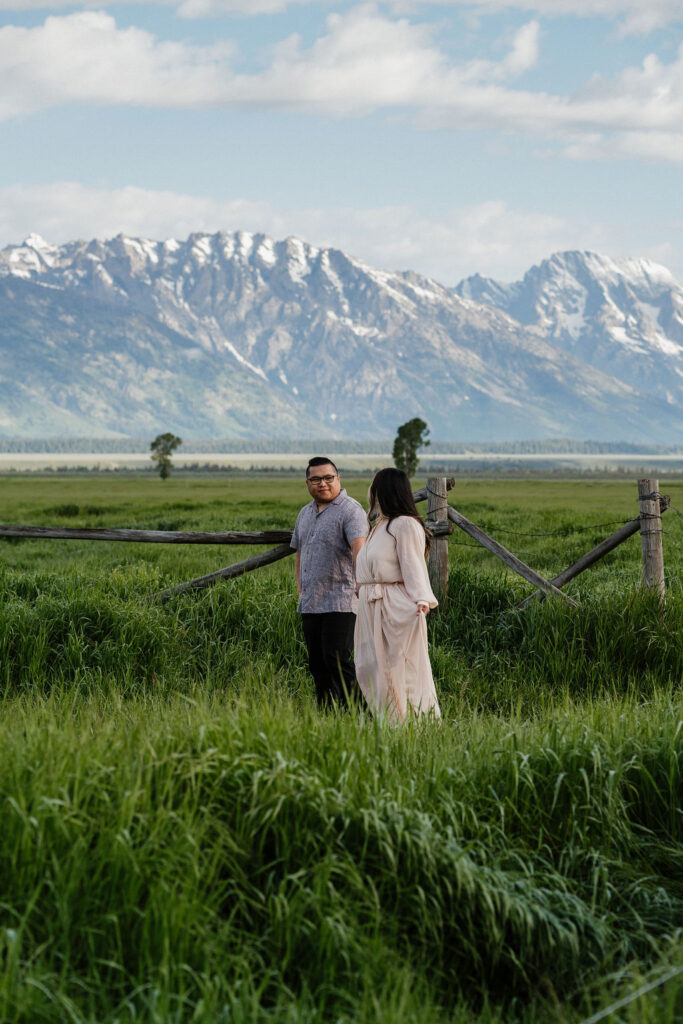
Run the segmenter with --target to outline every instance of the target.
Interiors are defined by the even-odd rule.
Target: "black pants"
[[[302,614],[302,624],[309,657],[309,668],[314,680],[318,704],[322,708],[331,706],[333,702],[342,707],[347,707],[350,700],[357,700],[360,692],[355,675],[355,668],[352,657],[356,615],[352,612],[330,612],[313,614]]]

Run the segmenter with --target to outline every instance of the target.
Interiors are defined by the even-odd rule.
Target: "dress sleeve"
[[[391,531],[395,534],[397,554],[405,587],[410,598],[417,604],[427,604],[431,610],[437,606],[438,602],[431,588],[424,554],[425,538],[423,529],[415,519],[407,516],[400,516],[391,523]]]

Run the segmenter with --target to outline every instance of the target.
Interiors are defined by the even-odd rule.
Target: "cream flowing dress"
[[[382,518],[373,528],[356,561],[356,580],[359,596],[354,642],[354,657],[358,682],[369,706],[374,713],[385,713],[394,721],[403,720],[409,712],[440,714],[428,653],[426,615],[417,613],[417,604],[425,604],[431,609],[438,605],[430,585],[424,554],[425,536],[421,526],[413,517],[401,516],[392,520],[388,532],[386,519]]]

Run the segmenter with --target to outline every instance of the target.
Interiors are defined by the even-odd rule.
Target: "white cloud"
[[[312,3],[316,0],[182,0],[177,5],[178,14],[182,17],[189,18],[199,18],[207,16],[219,16],[225,14],[238,14],[249,15],[268,14],[280,12],[295,4]]]
[[[407,19],[392,20],[382,16],[374,5],[361,5],[343,15],[331,14],[327,20],[327,32],[316,40],[309,49],[303,49],[299,38],[293,35],[276,48],[272,65],[260,75],[244,76],[235,82],[235,95],[247,103],[262,102],[300,109],[321,110],[336,113],[358,113],[382,107],[412,106],[417,98],[438,89],[448,75],[448,64],[445,56],[431,44],[429,27],[412,25]]]
[[[274,46],[268,67],[258,73],[238,74],[230,67],[234,51],[229,43],[206,47],[161,40],[139,28],[118,28],[111,15],[94,11],[47,18],[44,24],[30,29],[11,26],[0,29],[0,117],[10,117],[69,102],[169,107],[218,107],[279,109],[338,116],[355,116],[381,109],[411,112],[424,129],[496,129],[539,135],[564,147],[573,157],[632,154],[680,162],[680,137],[683,132],[683,45],[670,64],[651,53],[639,67],[628,68],[614,78],[595,77],[572,96],[512,88],[505,80],[527,71],[538,59],[539,24],[534,20],[518,30],[509,53],[499,61],[475,60],[457,66],[433,41],[433,27],[383,15],[375,4],[363,4],[343,14],[329,14],[324,32],[307,48],[296,34]]]
[[[512,50],[496,70],[504,77],[518,75],[528,70],[536,64],[538,59],[539,25],[537,21],[531,21],[519,29],[514,38]]]
[[[70,102],[188,107],[217,101],[226,94],[228,46],[192,47],[182,43],[156,40],[150,33],[134,27],[119,29],[111,16],[95,11],[73,14],[65,17],[49,16],[42,26],[31,28],[8,26],[0,29],[0,117],[11,117]]]
[[[570,16],[588,18],[598,17],[618,21],[622,32],[630,34],[645,34],[669,24],[683,22],[683,6],[679,0],[573,0],[385,0],[386,6],[399,14],[418,10],[425,5],[460,8],[483,15],[504,10],[515,10],[528,12],[541,17]],[[186,18],[197,18],[227,14],[260,15],[281,12],[292,6],[302,4],[321,4],[332,0],[144,0],[149,4],[174,7],[179,15]],[[0,10],[21,12],[47,10],[61,10],[78,7],[97,10],[123,4],[130,4],[130,0],[0,0]],[[336,7],[347,6],[347,0],[338,0]]]
[[[198,18],[208,16],[218,16],[226,14],[257,15],[274,13],[282,11],[293,5],[319,2],[319,0],[145,0],[146,4],[175,7],[179,16],[187,18]],[[77,7],[96,10],[124,4],[130,4],[130,0],[0,0],[0,11],[25,12],[47,10],[60,10]]]
[[[601,17],[610,20],[617,20],[620,24],[620,31],[624,34],[645,34],[667,25],[683,22],[683,5],[680,0],[390,0],[390,5],[398,14],[416,10],[426,4],[462,8],[485,15],[505,10],[517,10],[532,13],[542,17],[569,16],[587,18]]]
[[[442,84],[448,72],[446,58],[430,44],[428,28],[382,17],[373,6],[361,6],[343,15],[329,15],[327,31],[306,50],[297,36],[287,38],[274,47],[271,65],[259,74],[243,75],[232,73],[228,59],[233,51],[229,44],[204,47],[160,40],[139,28],[118,28],[113,17],[101,11],[87,11],[61,17],[49,16],[43,25],[32,28],[9,26],[0,29],[0,117],[13,116],[68,102],[176,107],[209,106],[262,106],[349,114],[382,107],[410,105]]]
[[[480,59],[470,61],[456,69],[451,69],[451,77],[455,83],[455,71],[463,83],[479,83],[483,81],[495,82],[518,76],[533,67],[537,63],[540,28],[538,21],[531,21],[516,32],[512,40],[512,50],[499,62]]]
[[[430,27],[382,16],[374,5],[361,5],[342,15],[330,14],[326,31],[307,50],[294,35],[275,46],[270,66],[258,74],[238,75],[230,69],[231,46],[193,47],[177,42],[159,41],[149,32],[136,28],[118,28],[114,19],[104,12],[82,12],[61,17],[49,16],[43,25],[32,28],[9,26],[0,29],[0,116],[9,117],[72,101],[173,107],[212,106],[264,106],[350,115],[385,107],[413,106],[443,101],[443,94],[464,82],[505,78],[527,69],[537,58],[538,25],[533,22],[516,33],[511,53],[499,62],[475,61],[459,69],[449,67],[447,57],[432,44]]]
[[[377,266],[398,270],[415,269],[447,284],[452,284],[475,272],[510,280],[524,272],[531,264],[559,249],[582,247],[588,225],[571,223],[561,217],[512,209],[503,201],[496,200],[468,206],[456,207],[435,218],[424,216],[410,206],[386,207],[373,210],[335,210],[333,224],[319,226],[330,235],[333,230],[337,245],[357,254]],[[599,228],[591,226],[590,231],[598,249],[604,240]],[[315,232],[315,223],[311,223],[311,230]]]
[[[563,148],[563,155],[571,159],[612,161],[616,158],[633,159],[646,162],[683,164],[683,133],[635,131],[631,132],[625,131],[614,137],[592,132],[578,137]]]
[[[152,238],[183,237],[194,231],[213,231],[235,227],[255,230],[257,224],[266,224],[266,230],[275,225],[272,208],[266,203],[243,201],[219,202],[201,197],[159,190],[149,190],[133,186],[114,189],[88,187],[76,182],[59,182],[44,186],[25,186],[21,184],[0,188],[0,240],[9,243],[21,240],[33,231],[56,243],[79,238],[109,238],[121,232],[133,236],[141,235]]]
[[[185,237],[193,231],[244,230],[266,233],[278,239],[292,234],[316,245],[338,247],[378,267],[401,270],[414,269],[449,285],[476,271],[503,279],[515,279],[533,263],[562,248],[588,248],[614,253],[615,233],[587,218],[585,222],[511,208],[501,200],[454,208],[437,218],[425,216],[411,206],[389,206],[370,209],[350,208],[279,210],[264,202],[220,201],[204,197],[130,187],[116,189],[90,188],[71,181],[44,186],[17,185],[0,189],[0,244],[16,244],[34,231],[55,244],[78,238],[108,238],[120,233],[157,239]],[[644,243],[640,255],[652,254]]]

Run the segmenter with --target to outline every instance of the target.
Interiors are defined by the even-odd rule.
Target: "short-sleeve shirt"
[[[300,552],[300,572],[301,594],[297,610],[303,614],[335,612],[355,612],[357,607],[353,561],[350,545],[353,540],[367,536],[368,528],[367,518],[360,504],[342,489],[337,497],[319,509],[314,500],[302,508],[298,515],[290,546]]]

